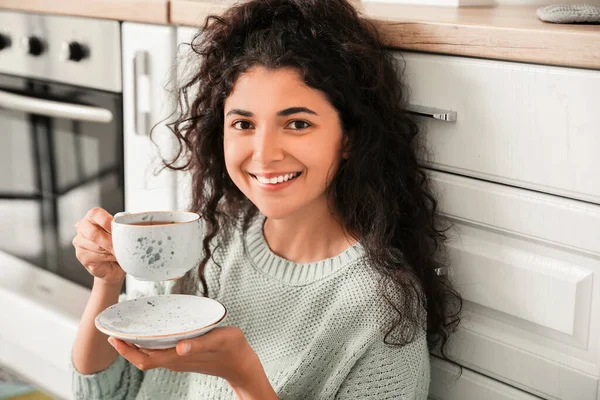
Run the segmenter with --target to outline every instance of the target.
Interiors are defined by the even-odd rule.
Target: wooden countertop
[[[18,11],[88,17],[130,21],[163,24],[169,24],[169,0],[0,0],[0,9],[8,9]]]
[[[425,6],[417,6],[383,3],[367,3],[360,6],[363,15],[375,23],[388,46],[401,49],[546,64],[600,69],[600,25],[551,24],[538,19],[535,6],[463,7],[459,8]],[[209,0],[170,0],[171,23],[180,25],[199,26],[208,14],[221,12],[227,8],[227,1],[213,2]]]
[[[545,64],[600,69],[600,25],[560,24],[544,23],[537,18],[535,6],[464,7],[460,8],[404,5],[384,3],[367,3],[359,6],[364,16],[374,22],[382,34],[385,44],[392,48]],[[207,15],[222,12],[235,0],[64,0],[60,1],[38,0],[0,0],[0,8],[36,12],[83,16],[153,23],[200,26]]]
[[[540,21],[536,14],[537,6],[514,6],[447,8],[433,7],[424,13],[423,7],[383,4],[365,4],[365,15],[376,23],[387,44],[393,47],[423,51],[536,63],[600,69],[600,25],[556,24]]]

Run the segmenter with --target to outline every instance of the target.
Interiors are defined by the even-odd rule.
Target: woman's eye
[[[250,129],[252,128],[252,124],[250,122],[246,121],[236,121],[233,125],[233,126],[235,129],[244,130]]]
[[[311,126],[308,122],[300,120],[295,120],[297,121],[292,121],[288,126],[292,128],[292,129],[299,130],[305,129]]]

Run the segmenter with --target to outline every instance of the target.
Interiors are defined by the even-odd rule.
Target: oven
[[[69,398],[68,357],[79,319],[87,300],[93,279],[78,261],[71,242],[75,234],[74,224],[92,207],[103,207],[113,214],[124,209],[123,105],[121,75],[121,42],[119,22],[81,18],[0,11],[0,316],[0,365],[53,395],[63,398]]]
[[[92,278],[76,259],[71,242],[74,236],[74,225],[91,207],[100,206],[113,213],[123,209],[123,167],[121,95],[35,79],[0,75],[0,190],[0,218],[2,225],[0,232],[0,251],[76,283],[91,288]]]

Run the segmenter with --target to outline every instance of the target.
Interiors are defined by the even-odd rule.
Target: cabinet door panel
[[[406,61],[406,81],[411,90],[410,102],[416,105],[456,111],[457,119],[454,123],[430,118],[423,119],[425,129],[421,137],[431,149],[433,155],[432,166],[437,169],[593,202],[600,203],[600,157],[596,156],[600,145],[600,120],[596,117],[600,108],[600,71],[524,64],[511,62],[406,52],[402,54]]]
[[[436,400],[539,400],[539,398],[515,388],[497,381],[490,378],[467,369],[463,369],[462,375],[458,379],[458,369],[447,362],[436,357],[432,357],[431,362],[431,379],[429,399]]]
[[[193,60],[199,59],[199,56],[190,55],[191,47],[188,45],[198,31],[198,28],[188,27],[177,27],[177,80],[178,84],[182,84],[192,71]],[[192,189],[191,174],[187,171],[177,171],[177,207],[180,209],[189,209],[192,198]],[[193,102],[193,99],[188,100]]]
[[[141,24],[124,22],[122,26],[124,125],[125,191],[125,206],[127,211],[134,212],[153,210],[167,210],[176,208],[176,174],[163,168],[163,160],[172,156],[175,148],[174,136],[167,127],[164,120],[173,110],[175,98],[167,89],[172,84],[175,32],[175,27]]]
[[[596,399],[599,370],[598,349],[600,314],[600,289],[593,283],[600,270],[600,245],[586,236],[600,227],[600,206],[555,196],[444,173],[431,171],[430,175],[440,197],[440,212],[455,225],[447,248],[452,266],[452,279],[465,300],[464,324],[454,339],[452,348],[461,363],[476,371],[532,393],[551,399]]]

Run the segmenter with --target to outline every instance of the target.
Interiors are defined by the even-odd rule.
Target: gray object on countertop
[[[600,6],[582,4],[577,5],[551,5],[542,7],[537,9],[537,16],[543,21],[555,23],[600,23]]]

